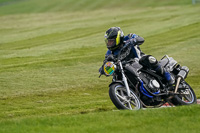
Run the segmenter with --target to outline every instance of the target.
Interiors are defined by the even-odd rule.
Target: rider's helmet
[[[105,34],[105,42],[107,46],[108,49],[111,50],[111,51],[116,49],[120,47],[121,45],[122,43],[123,45],[124,34],[122,30],[121,31],[120,27],[112,27],[108,29]]]

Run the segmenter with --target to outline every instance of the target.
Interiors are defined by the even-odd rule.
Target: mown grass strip
[[[199,104],[194,106],[190,106],[171,108],[151,109],[135,111],[117,111],[95,112],[87,114],[75,115],[70,115],[72,116],[61,114],[56,116],[38,117],[27,118],[3,121],[0,122],[0,131],[7,132],[13,131],[13,133],[18,132],[18,133],[25,132],[41,132],[39,131],[46,132],[68,132],[75,133],[80,132],[85,133],[85,132],[89,133],[100,132],[113,133],[130,132],[134,132],[139,133],[148,132],[152,133],[161,131],[164,133],[172,132],[176,132],[189,133],[187,132],[195,133],[200,130],[199,124],[200,118],[199,110],[200,108]]]

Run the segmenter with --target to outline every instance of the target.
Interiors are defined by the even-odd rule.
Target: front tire
[[[125,86],[122,85],[118,83],[115,83],[111,85],[109,90],[109,94],[110,98],[115,106],[119,109],[126,109],[133,110],[137,110],[141,108],[141,103],[139,99],[135,93],[131,90],[130,89],[131,97],[128,97],[127,92]]]
[[[174,96],[173,100],[172,98],[172,103],[175,105],[186,105],[195,104],[197,103],[197,99],[195,94],[193,90],[189,84],[187,82],[183,81],[180,85],[179,88],[178,87],[178,92],[181,93],[181,94]],[[180,86],[184,86],[184,88],[182,87],[180,87]]]

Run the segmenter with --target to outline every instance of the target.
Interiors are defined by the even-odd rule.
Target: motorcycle
[[[112,81],[109,87],[109,95],[111,100],[115,106],[119,109],[124,109],[137,110],[143,108],[153,108],[160,107],[168,102],[172,106],[184,105],[188,105],[197,103],[196,95],[191,87],[185,80],[189,72],[189,68],[185,66],[181,66],[177,61],[167,55],[164,56],[159,62],[160,65],[164,67],[167,71],[171,73],[171,76],[176,80],[173,86],[168,85],[165,79],[154,71],[143,66],[142,66],[137,58],[127,61],[123,59],[128,55],[127,51],[130,51],[130,42],[121,49],[117,57],[104,63],[103,67],[102,67],[104,71],[104,75],[108,76],[112,76]]]

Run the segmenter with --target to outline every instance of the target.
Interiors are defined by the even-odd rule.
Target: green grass
[[[189,133],[187,132],[194,133],[199,132],[200,128],[198,124],[200,120],[200,112],[199,114],[200,105],[184,107],[169,108],[155,109],[151,109],[136,111],[117,111],[117,110],[102,112],[94,112],[87,114],[81,114],[69,116],[65,114],[55,115],[56,116],[35,117],[31,117],[20,119],[8,120],[0,123],[0,131],[3,132],[21,133],[26,132],[34,133],[35,132],[39,132],[56,133],[54,132],[64,133],[68,132],[73,133],[81,132],[94,133],[99,133],[103,132],[108,133],[126,133],[130,132],[139,133],[144,132],[153,133],[162,131],[164,133],[175,133],[179,132],[184,133]]]
[[[77,0],[75,3],[74,0],[65,0],[67,1],[61,0],[53,0],[51,1],[47,0],[43,0],[42,2],[39,0],[20,0],[16,1],[12,0],[7,0],[8,1],[6,5],[10,5],[8,6],[3,6],[0,10],[0,14],[8,14],[29,13],[52,12],[67,11],[71,12],[88,11],[98,10],[105,9],[118,9],[116,8],[125,9],[132,9],[140,7],[152,7],[163,6],[182,5],[190,5],[192,2],[188,0],[179,0],[175,1],[171,0],[166,1],[164,0],[153,0],[149,1],[131,0],[125,0],[127,1],[119,0],[112,1],[102,0],[95,1],[89,0]],[[6,3],[5,0],[2,0],[2,3],[0,0],[0,4]],[[110,11],[106,13],[110,15]]]
[[[144,132],[148,130],[152,132],[160,130],[164,132],[175,132],[174,128],[182,132],[186,132],[190,129],[193,132],[200,130],[197,126],[199,123],[198,105],[194,106],[162,109],[158,110],[124,111],[111,111],[116,109],[110,100],[108,94],[108,85],[111,81],[111,78],[103,77],[99,79],[98,69],[101,65],[106,51],[104,40],[104,34],[107,29],[112,26],[120,26],[126,34],[133,32],[145,38],[145,42],[141,47],[145,53],[153,55],[158,59],[167,54],[177,60],[182,65],[186,65],[191,69],[187,80],[193,88],[198,98],[200,98],[200,86],[199,82],[200,78],[199,60],[200,42],[200,19],[199,14],[200,10],[199,5],[191,5],[191,1],[186,0],[178,1],[151,0],[143,2],[139,0],[113,1],[104,1],[79,0],[75,2],[72,0],[46,1],[32,0],[8,1],[2,0],[0,3],[0,82],[0,132],[65,132],[69,131],[74,132],[101,132],[106,130],[108,132]],[[191,126],[187,128],[186,124]],[[185,128],[179,128],[180,125]],[[170,121],[172,116],[173,121]]]

